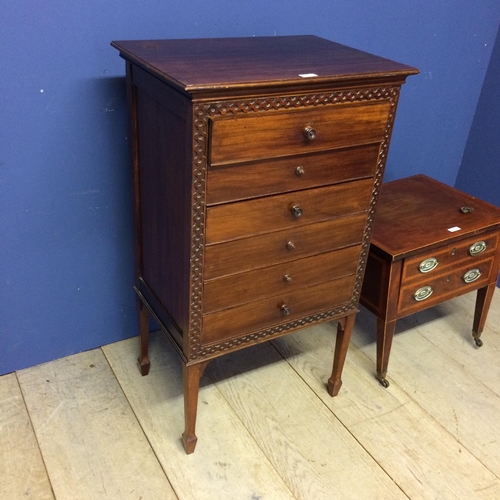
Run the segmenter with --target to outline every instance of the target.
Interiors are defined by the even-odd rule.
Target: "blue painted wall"
[[[500,207],[500,30],[496,40],[482,90],[457,178],[456,187],[473,195],[483,199]]]
[[[423,171],[449,184],[454,183],[484,79],[500,18],[499,0],[386,0],[374,1],[322,0],[298,1],[168,0],[70,2],[61,0],[0,2],[0,374],[136,335],[136,318],[133,279],[132,223],[123,62],[109,45],[112,39],[166,38],[314,34],[418,67],[422,74],[411,78],[403,90],[388,163],[387,180]]]

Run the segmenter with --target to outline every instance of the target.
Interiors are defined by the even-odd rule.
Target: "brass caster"
[[[379,382],[384,388],[388,388],[390,384],[388,380],[384,378],[380,379],[379,378]]]
[[[477,347],[482,347],[483,345],[483,341],[479,338],[475,338],[474,340]]]

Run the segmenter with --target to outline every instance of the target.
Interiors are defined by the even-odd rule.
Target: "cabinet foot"
[[[138,361],[140,371],[142,376],[148,375],[150,368],[150,363],[148,355],[149,339],[149,318],[150,314],[146,306],[139,300],[139,329],[140,351]]]
[[[184,432],[182,435],[182,441],[186,454],[192,454],[195,450],[197,439],[196,435],[193,434],[188,436]]]
[[[146,376],[149,374],[150,366],[150,362],[148,358],[142,360],[139,356],[138,361],[139,369],[142,376]]]
[[[477,347],[481,347],[483,346],[483,342],[479,337],[475,337],[474,340]]]

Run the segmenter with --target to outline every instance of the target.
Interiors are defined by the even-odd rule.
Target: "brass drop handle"
[[[295,249],[295,245],[293,241],[288,241],[286,245],[287,250],[291,251]]]
[[[290,283],[292,281],[292,277],[288,274],[285,274],[283,277],[283,281],[287,283]]]
[[[302,166],[297,166],[295,170],[295,174],[299,177],[303,176],[305,174],[305,170],[304,169]]]
[[[301,217],[303,214],[303,209],[298,205],[296,204],[291,207],[291,213],[297,218]]]
[[[427,273],[431,271],[437,267],[438,265],[438,261],[435,257],[431,257],[422,261],[419,265],[419,271],[422,273]]]
[[[481,277],[482,273],[479,269],[475,268],[470,270],[463,275],[463,279],[465,283],[471,283],[475,281]]]
[[[284,316],[286,316],[290,315],[290,309],[285,305],[287,304],[285,304],[281,305],[281,308],[280,308]]]
[[[484,252],[487,248],[487,243],[484,241],[478,241],[473,244],[469,249],[469,253],[471,256],[475,256],[480,254]]]
[[[419,302],[424,300],[428,298],[432,295],[433,291],[432,287],[430,286],[426,286],[419,288],[414,294],[414,299]]]
[[[314,140],[316,137],[316,131],[313,127],[309,126],[306,126],[303,131],[303,134],[306,139],[310,140]]]

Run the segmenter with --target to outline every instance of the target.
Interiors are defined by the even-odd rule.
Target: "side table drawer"
[[[419,278],[424,279],[433,275],[445,272],[448,267],[464,261],[464,266],[474,266],[475,261],[482,260],[495,254],[498,248],[498,233],[488,233],[477,236],[458,242],[454,245],[449,244],[435,249],[423,255],[422,254],[406,259],[403,270],[402,281],[406,282],[407,280]]]
[[[418,280],[407,283],[403,282],[400,293],[398,305],[398,314],[404,315],[413,313],[431,306],[453,297],[463,294],[486,285],[492,281],[491,273],[494,257],[474,262],[467,262],[467,264],[450,272]]]
[[[314,286],[301,289],[248,303],[243,305],[203,315],[203,323],[202,344],[209,344],[222,341],[245,334],[265,329],[295,320],[308,315],[335,308],[347,302],[351,299],[356,276],[352,275]]]

